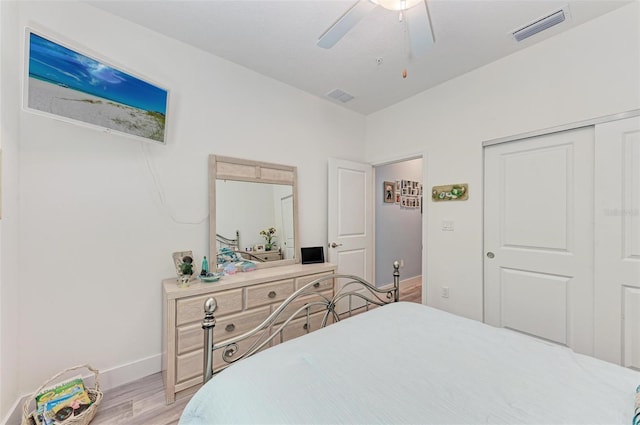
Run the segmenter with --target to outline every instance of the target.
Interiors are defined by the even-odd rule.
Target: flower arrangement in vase
[[[261,230],[259,234],[265,238],[265,249],[266,251],[270,251],[275,245],[276,235],[275,236],[276,230],[273,226],[269,228],[264,230]]]

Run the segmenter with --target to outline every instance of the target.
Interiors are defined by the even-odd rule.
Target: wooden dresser
[[[200,325],[204,315],[203,304],[208,297],[214,296],[217,302],[216,316],[216,325],[214,329],[214,341],[217,343],[250,330],[261,323],[285,299],[297,289],[317,278],[330,273],[335,273],[336,265],[328,263],[303,265],[299,264],[258,269],[254,271],[225,276],[219,281],[214,283],[201,283],[195,280],[188,288],[178,288],[176,278],[163,280],[163,349],[162,364],[167,404],[173,403],[179,397],[194,393],[201,385],[203,380],[204,342],[204,333]],[[297,319],[289,323],[283,334],[283,340],[294,338],[307,332],[301,319]],[[334,282],[326,281],[318,289],[330,298],[334,292]],[[218,370],[224,363],[221,358],[221,352],[214,355],[214,370]]]

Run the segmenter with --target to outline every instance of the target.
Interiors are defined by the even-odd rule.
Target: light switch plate
[[[451,220],[443,220],[442,223],[442,231],[454,231],[454,222]]]

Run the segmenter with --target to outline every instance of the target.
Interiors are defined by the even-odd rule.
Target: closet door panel
[[[594,266],[595,284],[595,329],[594,336],[596,356],[605,360],[624,365],[640,368],[640,116],[627,119],[596,125],[595,164],[595,262]]]
[[[579,353],[593,354],[593,133],[593,127],[555,133],[492,146],[485,148],[485,201],[484,220],[485,246],[484,267],[485,321],[491,325],[505,327],[569,346]]]
[[[628,367],[632,367],[640,369],[640,288],[625,287],[623,294],[623,316],[624,320],[623,331],[623,344],[624,348],[622,365]]]

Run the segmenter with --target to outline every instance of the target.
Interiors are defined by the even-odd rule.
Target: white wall
[[[18,321],[13,321],[19,335],[13,352],[19,352],[17,387],[21,394],[32,390],[54,373],[76,363],[89,362],[103,371],[124,366],[100,382],[107,387],[159,370],[161,346],[161,279],[174,275],[170,253],[191,248],[198,257],[208,250],[207,166],[209,153],[294,165],[298,167],[301,245],[313,246],[326,243],[326,157],[336,156],[353,160],[364,160],[364,117],[173,40],[161,36],[80,2],[19,2],[19,27],[9,35],[22,50],[24,25],[32,25],[44,33],[83,48],[105,60],[146,77],[172,90],[168,119],[168,146],[157,146],[20,111],[20,223],[19,278],[13,282],[20,292],[9,300],[19,311]],[[3,63],[3,82],[20,85],[16,75],[5,77],[4,70],[16,66]],[[15,386],[15,376],[6,385]]]
[[[640,61],[639,2],[634,3],[415,96],[401,103],[367,117],[367,160],[373,162],[421,151],[426,153],[428,173],[425,177],[425,187],[428,192],[431,186],[461,182],[469,182],[469,201],[446,203],[425,202],[427,243],[427,304],[481,321],[483,300],[482,273],[483,254],[482,249],[482,142],[493,139],[640,108]],[[455,232],[442,232],[442,220],[454,220]],[[450,299],[439,298],[439,286],[449,286]],[[387,143],[391,139],[399,141],[392,146]]]
[[[18,222],[19,218],[17,202],[18,196],[18,110],[15,106],[20,96],[19,87],[16,83],[19,71],[15,65],[18,61],[19,50],[12,35],[17,29],[17,8],[15,2],[1,1],[0,6],[0,145],[2,152],[0,183],[2,219],[0,221],[0,422],[4,418],[18,397],[18,364],[19,353],[17,349],[19,332],[18,325],[18,295],[19,287],[18,264]]]

